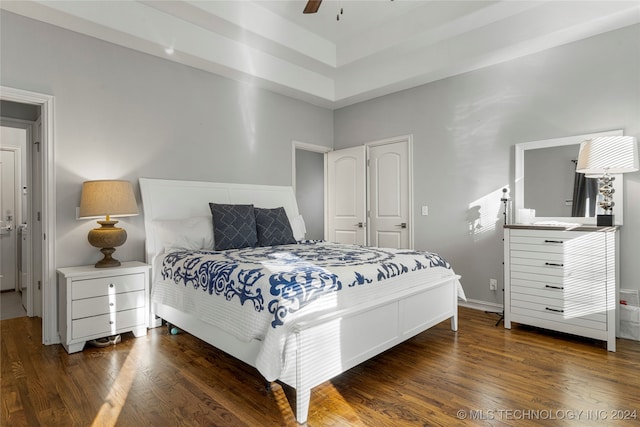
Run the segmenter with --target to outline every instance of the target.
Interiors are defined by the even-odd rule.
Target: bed
[[[457,331],[457,300],[465,297],[459,279],[444,259],[430,252],[373,248],[304,240],[304,229],[292,187],[218,183],[140,178],[146,237],[146,259],[153,267],[151,298],[151,327],[159,326],[164,320],[254,367],[269,381],[278,381],[295,389],[295,416],[299,423],[306,423],[312,388],[447,319],[451,319],[451,330]],[[271,247],[264,225],[258,247],[231,247],[225,250],[212,250],[224,240],[217,233],[215,245],[211,230],[214,208],[251,206],[261,212],[286,214],[287,223],[294,237]]]

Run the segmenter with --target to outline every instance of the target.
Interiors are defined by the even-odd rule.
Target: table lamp
[[[611,197],[615,191],[613,184],[614,178],[609,174],[618,174],[639,171],[639,165],[637,141],[635,137],[629,136],[606,136],[592,138],[581,143],[576,171],[598,179],[599,191],[602,196],[599,205],[605,213],[597,215],[597,226],[614,226],[614,216],[612,212],[614,204]]]
[[[104,257],[94,265],[97,268],[116,267],[122,264],[112,257],[116,247],[125,243],[127,236],[125,229],[115,227],[118,221],[111,220],[111,216],[133,216],[138,214],[138,209],[131,182],[122,180],[97,180],[83,182],[79,214],[80,218],[103,216],[107,219],[96,221],[102,226],[89,231],[88,240],[91,245],[100,249]]]

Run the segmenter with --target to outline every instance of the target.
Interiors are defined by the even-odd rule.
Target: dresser
[[[92,265],[85,266],[61,268],[57,270],[58,304],[58,320],[61,343],[68,353],[72,353],[82,351],[86,342],[90,340],[111,336],[130,331],[137,337],[146,335],[149,315],[149,292],[150,266],[141,262],[123,262],[121,266],[113,268],[96,268]]]
[[[504,295],[504,327],[510,329],[513,322],[606,341],[608,351],[616,351],[616,312],[618,291],[617,268],[618,231],[616,227],[576,227],[572,228],[507,225],[504,231],[504,264],[505,272]]]

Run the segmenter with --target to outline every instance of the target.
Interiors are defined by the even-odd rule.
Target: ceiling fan
[[[317,13],[322,2],[322,0],[308,0],[308,1],[303,11],[304,14],[310,14]],[[340,8],[339,12],[336,16],[336,18],[339,22],[340,18],[341,17],[339,16],[343,14],[343,10],[344,9]]]
[[[315,13],[319,10],[320,5],[322,2],[322,0],[308,0],[308,1],[303,11],[304,14],[308,14]]]

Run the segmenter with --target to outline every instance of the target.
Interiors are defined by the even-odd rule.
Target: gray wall
[[[55,96],[55,162],[57,209],[56,261],[58,266],[92,264],[102,255],[86,241],[88,230],[96,226],[95,222],[75,220],[75,209],[79,202],[82,181],[93,179],[126,179],[136,183],[142,177],[291,185],[291,148],[293,140],[331,147],[333,135],[333,120],[331,111],[201,71],[2,11],[1,15],[0,76],[2,85]],[[129,237],[125,245],[117,249],[116,258],[123,260],[144,260],[143,216],[121,219]]]
[[[513,188],[514,164],[514,144],[518,143],[614,129],[624,129],[625,134],[640,137],[640,24],[477,71],[468,73],[338,110],[334,113],[334,147],[338,149],[398,135],[414,134],[414,164],[415,248],[438,251],[447,258],[462,277],[462,283],[470,299],[502,303],[502,293],[489,291],[488,280],[495,277],[502,282],[502,223],[500,204],[501,189],[506,186]],[[640,251],[640,172],[625,175],[625,223],[621,231],[621,287],[640,289],[640,265],[637,261]],[[429,216],[420,216],[420,205],[429,205]]]

